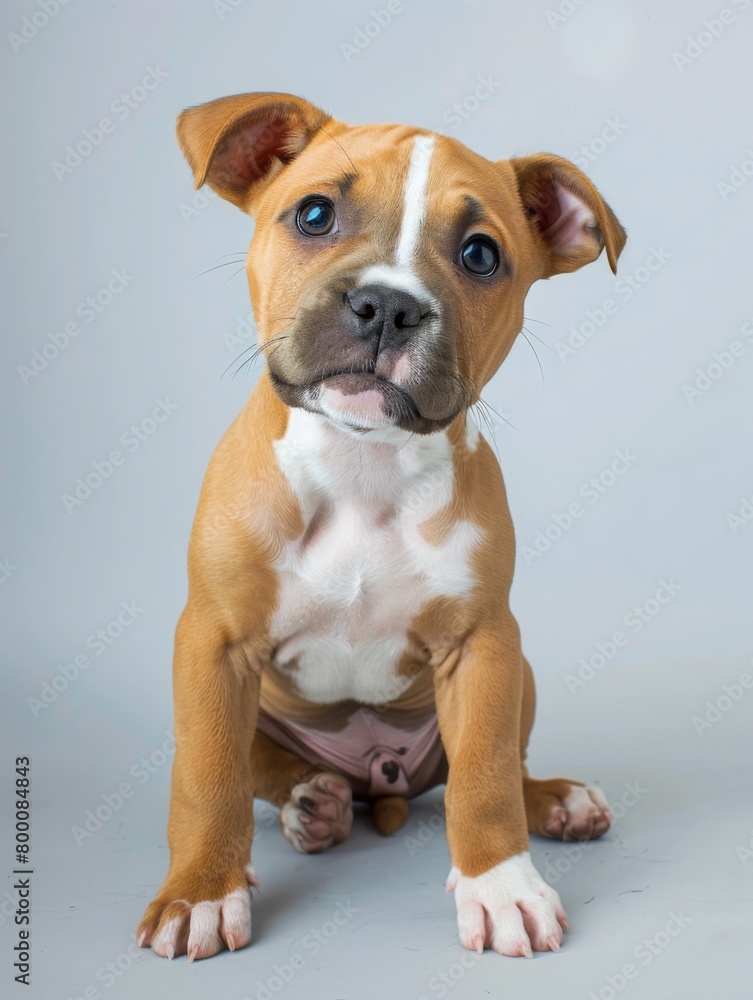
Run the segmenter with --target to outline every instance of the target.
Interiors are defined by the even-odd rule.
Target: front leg
[[[510,615],[500,624],[473,632],[459,651],[440,665],[434,679],[440,731],[450,765],[445,797],[448,842],[453,863],[446,889],[455,891],[460,939],[464,947],[481,952],[486,946],[504,955],[530,957],[533,951],[558,950],[568,923],[557,893],[545,883],[530,860],[520,755],[520,723],[523,686],[523,664],[517,625]]]
[[[167,958],[187,953],[189,960],[213,956],[226,945],[231,951],[249,944],[251,938],[250,885],[258,883],[249,859],[253,829],[253,783],[251,771],[251,746],[256,726],[260,682],[259,673],[248,666],[249,659],[224,641],[222,627],[208,608],[193,602],[184,611],[176,632],[174,676],[176,754],[173,772],[168,838],[171,852],[170,871],[155,900],[148,906],[137,933],[138,943]]]

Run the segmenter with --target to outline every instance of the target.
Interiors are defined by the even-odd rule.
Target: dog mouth
[[[354,429],[367,430],[390,425],[421,430],[431,422],[426,420],[409,394],[388,378],[377,374],[373,364],[357,368],[334,368],[318,373],[303,384],[294,385],[270,369],[271,378],[277,392],[288,403],[321,413]]]
[[[415,425],[423,420],[415,402],[408,393],[389,379],[377,374],[372,366],[357,370],[336,370],[327,372],[312,385],[313,393],[317,403],[327,416],[355,428],[364,430],[386,425]]]
[[[322,388],[333,389],[347,396],[357,395],[363,392],[401,390],[390,380],[377,374],[373,368],[337,370],[326,373],[311,383],[310,388]]]
[[[450,392],[443,393],[441,384],[434,389],[428,402],[433,406],[439,393],[450,404],[444,413],[444,406],[440,407],[440,412],[429,416],[421,411],[421,385],[417,386],[417,395],[378,371],[377,361],[370,360],[359,365],[323,367],[304,380],[289,381],[278,365],[268,364],[268,373],[277,395],[288,405],[316,413],[351,431],[365,433],[391,427],[422,435],[434,433],[448,426],[462,408],[463,398],[453,398]]]

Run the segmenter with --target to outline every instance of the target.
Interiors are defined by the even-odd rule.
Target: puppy
[[[523,324],[524,297],[533,282],[595,261],[604,247],[612,271],[627,238],[616,217],[583,173],[564,158],[543,154],[491,162],[449,137],[400,125],[346,126],[300,97],[258,92],[230,97],[187,110],[178,118],[178,139],[196,179],[256,219],[246,270],[266,368],[247,404],[219,444],[207,471],[189,546],[189,598],[176,630],[174,669],[176,751],[169,822],[170,870],[138,929],[138,941],[162,956],[196,959],[243,947],[251,941],[250,887],[259,884],[250,860],[255,795],[279,806],[282,833],[299,852],[319,852],[346,839],[352,822],[352,796],[370,802],[377,830],[391,834],[407,820],[407,799],[443,783],[459,935],[464,947],[515,956],[559,948],[568,923],[557,893],[538,874],[528,852],[528,832],[566,840],[599,837],[610,827],[609,808],[601,791],[570,779],[530,779],[524,762],[534,714],[534,683],[508,602],[514,564],[514,537],[502,476],[492,451],[469,417],[469,409],[504,359]]]

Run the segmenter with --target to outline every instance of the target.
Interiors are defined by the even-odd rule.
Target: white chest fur
[[[426,542],[418,527],[450,501],[455,487],[451,445],[443,431],[426,437],[382,430],[360,435],[338,428],[320,416],[294,408],[285,437],[276,444],[277,461],[298,500],[306,525],[300,537],[284,546],[275,565],[280,581],[280,598],[272,624],[276,667],[292,679],[303,697],[312,702],[325,703],[349,699],[377,705],[396,699],[405,682],[395,670],[406,647],[406,630],[426,601],[438,596],[464,598],[476,583],[471,569],[471,552],[482,536],[478,526],[460,520],[439,546]]]

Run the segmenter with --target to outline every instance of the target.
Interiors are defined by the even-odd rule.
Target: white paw
[[[283,806],[280,813],[280,824],[285,838],[299,851],[306,853],[318,853],[346,839],[350,831],[353,817],[351,788],[346,779],[332,773],[321,773],[308,781],[297,785],[292,789],[290,801]]]
[[[563,800],[563,805],[566,815],[562,836],[565,841],[585,840],[598,838],[609,829],[611,822],[611,812],[605,796],[601,789],[591,786],[574,786]]]
[[[154,935],[143,929],[136,941],[141,947],[150,944],[157,955],[170,959],[185,953],[189,961],[211,957],[226,947],[231,951],[245,947],[251,941],[251,895],[248,888],[238,888],[217,900],[204,900],[192,904],[184,900],[174,900],[165,907]],[[258,879],[252,866],[248,864],[245,874],[250,885],[259,886]]]
[[[532,951],[557,951],[562,943],[563,932],[568,926],[566,916],[557,892],[544,882],[531,861],[529,853],[525,852],[509,858],[477,877],[466,877],[453,867],[447,881],[447,891],[455,891],[460,942],[468,949],[482,952],[486,946],[503,955],[532,957]]]

